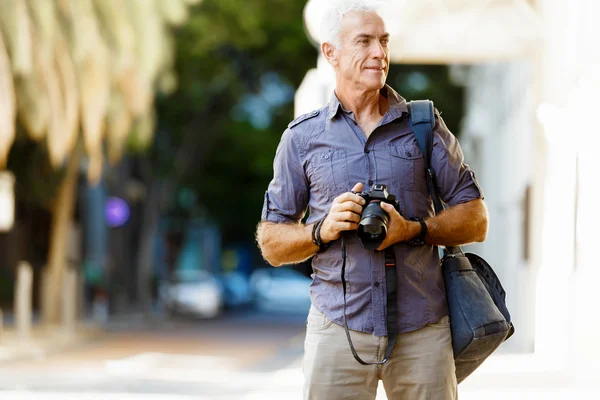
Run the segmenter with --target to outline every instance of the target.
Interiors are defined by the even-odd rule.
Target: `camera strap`
[[[346,309],[347,305],[346,300],[347,285],[345,277],[346,257],[346,247],[344,235],[343,234],[341,239],[342,257],[342,262],[341,277],[343,288],[343,297],[344,301],[343,316],[344,326],[348,342],[354,357],[361,365],[384,365],[390,358],[398,335],[397,320],[397,273],[395,257],[391,248],[384,249],[385,259],[386,285],[387,298],[386,311],[386,316],[388,339],[388,343],[385,355],[383,361],[371,362],[366,362],[359,357],[353,345],[349,329],[347,324]]]

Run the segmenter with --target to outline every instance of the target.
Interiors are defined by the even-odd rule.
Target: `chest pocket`
[[[314,166],[311,178],[311,184],[312,188],[325,194],[331,199],[351,189],[348,185],[348,181],[347,158],[346,151],[342,149],[338,150],[331,149],[319,152],[313,157],[313,162]]]
[[[417,145],[409,143],[396,144],[391,142],[388,147],[390,158],[392,173],[392,180],[394,187],[400,190],[412,191],[416,190],[417,182],[419,176],[424,175],[424,160],[421,152]]]

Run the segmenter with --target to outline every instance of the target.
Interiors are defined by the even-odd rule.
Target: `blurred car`
[[[309,287],[311,279],[297,271],[288,267],[267,267],[257,269],[251,274],[250,281],[253,302],[256,308],[261,310],[276,311],[302,311],[306,312],[310,306],[310,296]]]
[[[224,307],[233,308],[245,306],[251,303],[252,299],[249,279],[245,274],[233,271],[235,272],[230,272],[223,275],[221,280],[224,294]]]
[[[160,285],[159,292],[160,298],[167,310],[170,314],[187,315],[191,315],[203,318],[213,318],[219,315],[223,306],[223,290],[217,279],[207,271],[199,270],[178,270],[170,280],[164,282]]]

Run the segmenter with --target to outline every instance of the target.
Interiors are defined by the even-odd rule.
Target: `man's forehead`
[[[381,36],[387,34],[385,24],[380,15],[373,11],[350,11],[343,16],[341,25],[342,31],[352,36],[361,35],[361,34],[372,35],[376,34]]]

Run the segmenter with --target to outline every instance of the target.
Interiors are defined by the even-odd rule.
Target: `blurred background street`
[[[0,0],[0,323],[0,396],[4,399],[301,399],[301,359],[312,269],[310,262],[273,269],[262,258],[254,237],[280,136],[292,119],[327,104],[334,86],[331,68],[319,53],[318,25],[327,0]],[[382,14],[390,31],[391,63],[387,82],[407,100],[432,99],[450,130],[459,138],[466,159],[482,186],[491,218],[487,241],[467,248],[488,260],[503,283],[516,334],[459,387],[460,399],[600,399],[600,353],[597,286],[600,277],[596,252],[600,219],[595,202],[599,195],[596,160],[600,137],[594,118],[600,106],[600,51],[598,47],[600,4],[597,0],[384,0]]]
[[[74,349],[24,360],[0,364],[0,390],[13,396],[29,394],[33,398],[43,398],[47,395],[63,393],[62,398],[83,398],[82,393],[94,393],[100,398],[162,398],[231,399],[255,398],[254,393],[263,391],[270,386],[276,372],[296,363],[302,353],[305,319],[305,312],[266,312],[248,310],[229,314],[212,320],[204,321],[181,319],[149,323],[142,321],[116,321],[107,326],[107,332],[99,337],[91,338]]]

